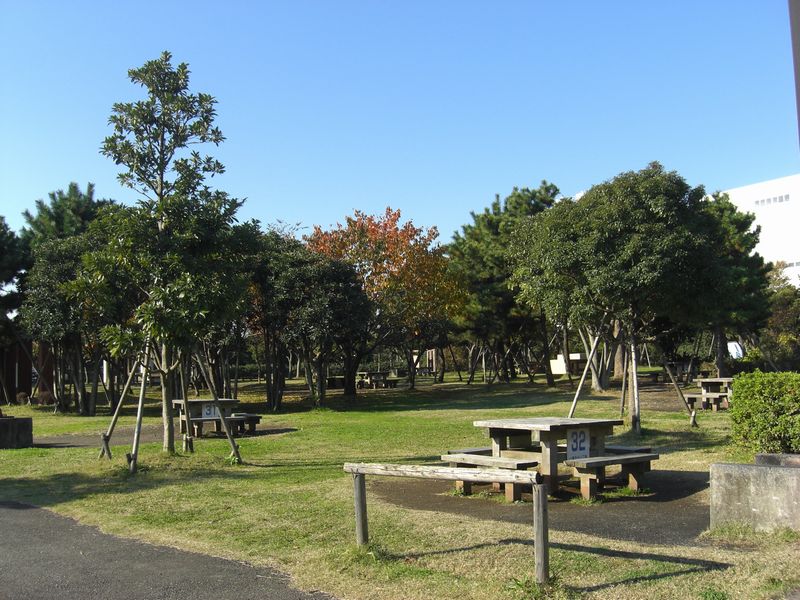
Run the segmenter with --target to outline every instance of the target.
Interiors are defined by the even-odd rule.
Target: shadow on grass
[[[690,558],[653,553],[627,551],[562,543],[550,543],[550,548],[578,553],[588,554],[605,557],[632,560],[646,560],[671,565],[679,565],[685,567],[678,570],[673,570],[663,573],[652,573],[630,576],[626,578],[591,586],[569,588],[582,593],[593,592],[623,584],[632,584],[671,578],[688,574],[709,572],[731,568],[732,564],[708,560]],[[535,546],[532,540],[517,538],[509,538],[502,540],[449,549],[432,551],[401,554],[386,553],[386,557],[393,560],[406,560],[441,555],[448,555],[498,546],[512,545]]]
[[[137,475],[130,475],[126,467],[121,465],[110,472],[95,475],[78,472],[60,473],[34,479],[22,478],[0,478],[2,489],[2,500],[28,503],[44,507],[56,505],[63,502],[83,499],[90,496],[104,495],[121,497],[131,494],[167,486],[195,483],[199,480],[215,481],[252,479],[252,474],[231,468],[226,470],[193,468],[184,471],[176,469],[165,471],[150,468],[144,463]]]

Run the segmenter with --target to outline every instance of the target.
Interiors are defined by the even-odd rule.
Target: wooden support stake
[[[131,474],[135,474],[137,470],[138,455],[143,417],[146,385],[149,375],[148,362],[149,364],[149,352],[145,354],[143,365],[143,371],[137,410],[137,414],[132,451],[129,460],[129,470]]]
[[[549,551],[548,528],[548,510],[547,489],[545,485],[539,484],[533,484],[533,508],[534,530],[534,558],[535,564],[536,582],[540,584],[546,584],[549,579]]]
[[[627,386],[628,370],[629,361],[627,355],[624,358],[623,372],[621,389],[620,408],[620,418],[624,417],[625,406],[625,402],[627,390]],[[617,351],[625,353],[625,348],[621,343]]]
[[[237,464],[241,464],[242,460],[239,451],[239,447],[233,439],[228,422],[224,415],[224,411],[219,402],[219,398],[211,376],[210,369],[203,363],[200,355],[196,352],[196,357],[202,374],[211,393],[213,401],[219,415],[222,426],[232,450],[231,456]]]
[[[568,415],[569,419],[573,417],[576,409],[578,398],[595,354],[600,340],[599,332],[593,342],[590,353],[585,366],[577,389]],[[567,371],[569,372],[569,356],[566,357]]]
[[[112,456],[109,444],[109,436],[105,433],[101,433],[101,447],[100,458],[105,455],[110,461],[112,458]]]
[[[367,545],[368,541],[368,532],[367,513],[366,496],[365,475],[358,473],[353,473],[354,493],[355,520],[356,524],[356,541],[359,546]]]
[[[664,363],[664,367],[678,396],[685,406],[690,416],[690,427],[699,427],[696,420],[696,411],[690,406],[678,384],[666,360]]]
[[[101,443],[102,445],[98,458],[102,458],[105,454],[111,460],[111,455],[110,451],[106,452],[110,440],[113,433],[120,414],[123,403],[131,385],[136,370],[140,363],[139,359],[136,359],[130,372],[128,378],[124,387],[118,403],[116,407],[107,431],[102,437]]]

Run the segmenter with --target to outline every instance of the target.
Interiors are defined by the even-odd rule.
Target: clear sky
[[[419,225],[439,227],[443,242],[500,194],[547,179],[569,196],[626,170],[639,169],[655,159],[712,192],[800,172],[787,0],[695,0],[595,2],[375,0],[197,1],[115,2],[0,0],[0,212],[15,230],[23,226],[21,211],[72,181],[96,183],[96,196],[134,202],[135,194],[116,183],[117,166],[98,153],[113,102],[138,100],[143,92],[128,81],[126,71],[170,49],[176,62],[190,63],[193,90],[212,94],[218,99],[218,123],[228,140],[213,153],[228,169],[213,185],[246,200],[240,217],[329,227],[357,209],[378,214],[389,204]]]

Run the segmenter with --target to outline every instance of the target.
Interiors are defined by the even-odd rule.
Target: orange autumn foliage
[[[435,243],[439,233],[435,227],[424,229],[416,226],[410,221],[401,224],[401,212],[387,207],[383,216],[368,215],[358,210],[342,224],[329,231],[323,231],[318,225],[306,240],[310,248],[332,258],[342,260],[354,265],[362,279],[367,296],[392,318],[413,332],[417,324],[423,321],[448,318],[462,300],[461,288],[447,271],[447,260],[443,248]]]

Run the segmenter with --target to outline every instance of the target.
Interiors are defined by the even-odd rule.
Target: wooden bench
[[[449,463],[451,467],[461,467],[465,466],[476,467],[491,467],[512,470],[525,470],[538,466],[538,461],[527,459],[521,459],[469,453],[455,454],[449,453],[441,456],[441,460]],[[505,484],[505,490],[506,500],[510,502],[520,501],[521,497],[522,486],[518,484]],[[472,481],[456,480],[456,489],[469,496],[472,492]]]
[[[606,453],[616,455],[643,453],[648,453],[651,451],[651,447],[647,446],[634,446],[612,445],[606,444],[605,449]]]
[[[712,411],[716,412],[720,410],[720,408],[727,408],[728,404],[729,394],[726,392],[720,392],[716,393],[706,393],[703,398],[710,403]]]
[[[592,457],[567,460],[564,464],[573,467],[580,480],[582,498],[589,499],[597,495],[598,483],[603,484],[605,477],[605,467],[618,464],[622,466],[622,477],[627,480],[628,488],[637,491],[641,488],[641,480],[645,472],[650,470],[650,462],[659,458],[657,453],[635,453],[629,454]]]
[[[355,503],[356,539],[358,545],[362,546],[368,544],[368,534],[365,475],[407,477],[455,481],[484,482],[488,481],[515,485],[531,485],[533,490],[534,542],[534,561],[536,582],[542,584],[547,583],[549,576],[549,554],[546,487],[541,484],[541,475],[537,472],[482,468],[460,468],[437,466],[382,464],[346,463],[342,469],[353,475]]]
[[[655,384],[658,383],[660,374],[659,372],[650,372],[648,373],[644,373],[640,375],[640,377],[647,378],[651,380],[651,383]]]
[[[240,428],[240,433],[245,433],[245,425],[247,426],[247,430],[251,433],[255,433],[256,427],[261,421],[261,415],[248,413],[233,413],[232,416],[234,418],[240,418],[245,419],[239,424]]]
[[[194,437],[202,437],[204,423],[213,423],[215,427],[215,432],[219,433],[223,430],[220,417],[199,417],[190,419],[194,430]],[[243,427],[244,417],[234,417],[233,416],[225,418],[231,429],[232,435],[238,432],[240,423]]]
[[[689,393],[684,393],[684,397],[692,410],[695,410],[695,405],[698,401],[702,402],[703,395],[699,392],[693,392]]]
[[[450,450],[447,451],[447,454],[469,454],[488,455],[492,454],[492,447],[476,447],[474,448],[469,448]]]

